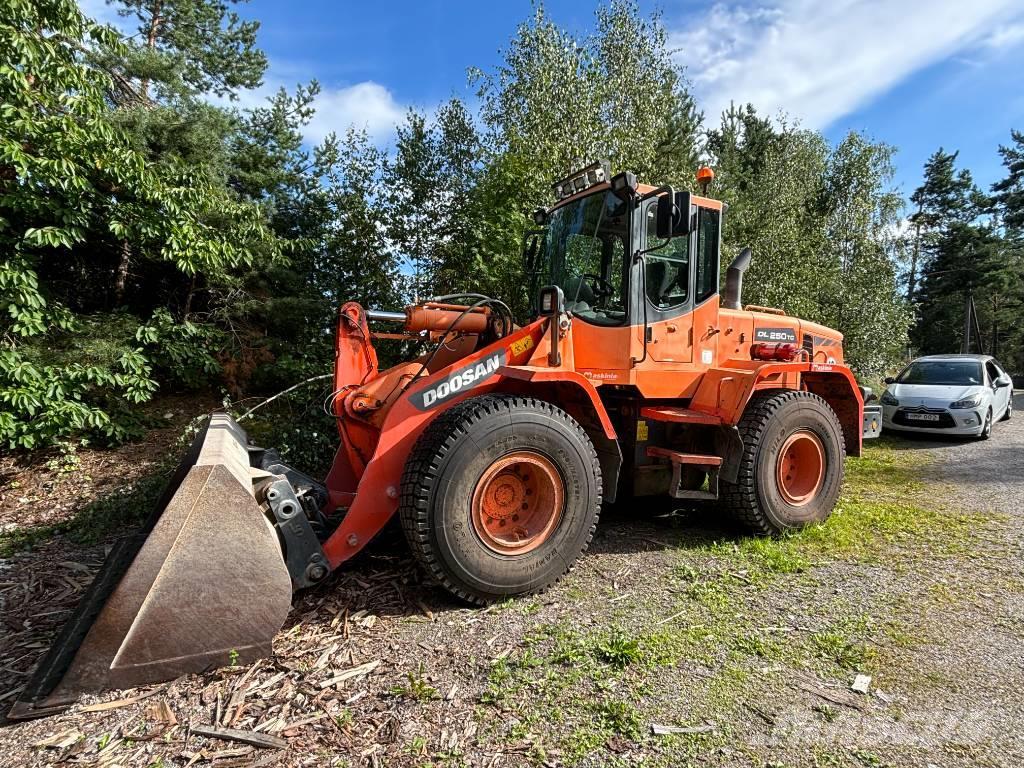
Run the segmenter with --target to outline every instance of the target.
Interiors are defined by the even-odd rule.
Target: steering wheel
[[[592,286],[595,297],[599,299],[605,297],[614,295],[616,291],[615,287],[608,281],[599,275],[592,273],[583,273],[581,276],[582,279],[592,281],[594,285]]]

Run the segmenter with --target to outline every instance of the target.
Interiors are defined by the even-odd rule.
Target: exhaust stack
[[[752,250],[748,247],[744,247],[728,267],[722,305],[723,308],[739,310],[743,307],[741,299],[743,274],[749,267],[752,256]]]

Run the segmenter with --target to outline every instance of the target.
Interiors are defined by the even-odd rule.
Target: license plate
[[[906,416],[908,420],[935,422],[940,420],[940,414],[916,413],[908,413]]]

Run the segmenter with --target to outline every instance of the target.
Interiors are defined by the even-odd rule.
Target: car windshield
[[[917,361],[908,366],[898,378],[896,383],[903,384],[944,385],[980,385],[983,381],[981,362],[969,360],[945,360],[943,361]]]
[[[602,325],[619,325],[625,323],[625,269],[629,230],[629,207],[622,201],[610,192],[588,195],[559,208],[551,213],[542,246],[540,269],[550,283],[563,288],[567,309],[585,321]]]

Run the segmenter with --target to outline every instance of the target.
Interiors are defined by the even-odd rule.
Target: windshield
[[[980,385],[983,380],[981,363],[977,361],[966,360],[952,361],[918,361],[913,363],[904,370],[897,379],[898,384],[948,385]]]
[[[611,193],[589,195],[551,212],[543,243],[539,267],[549,282],[562,288],[568,310],[585,321],[603,325],[622,325],[626,319],[625,270],[629,231],[629,206]]]

